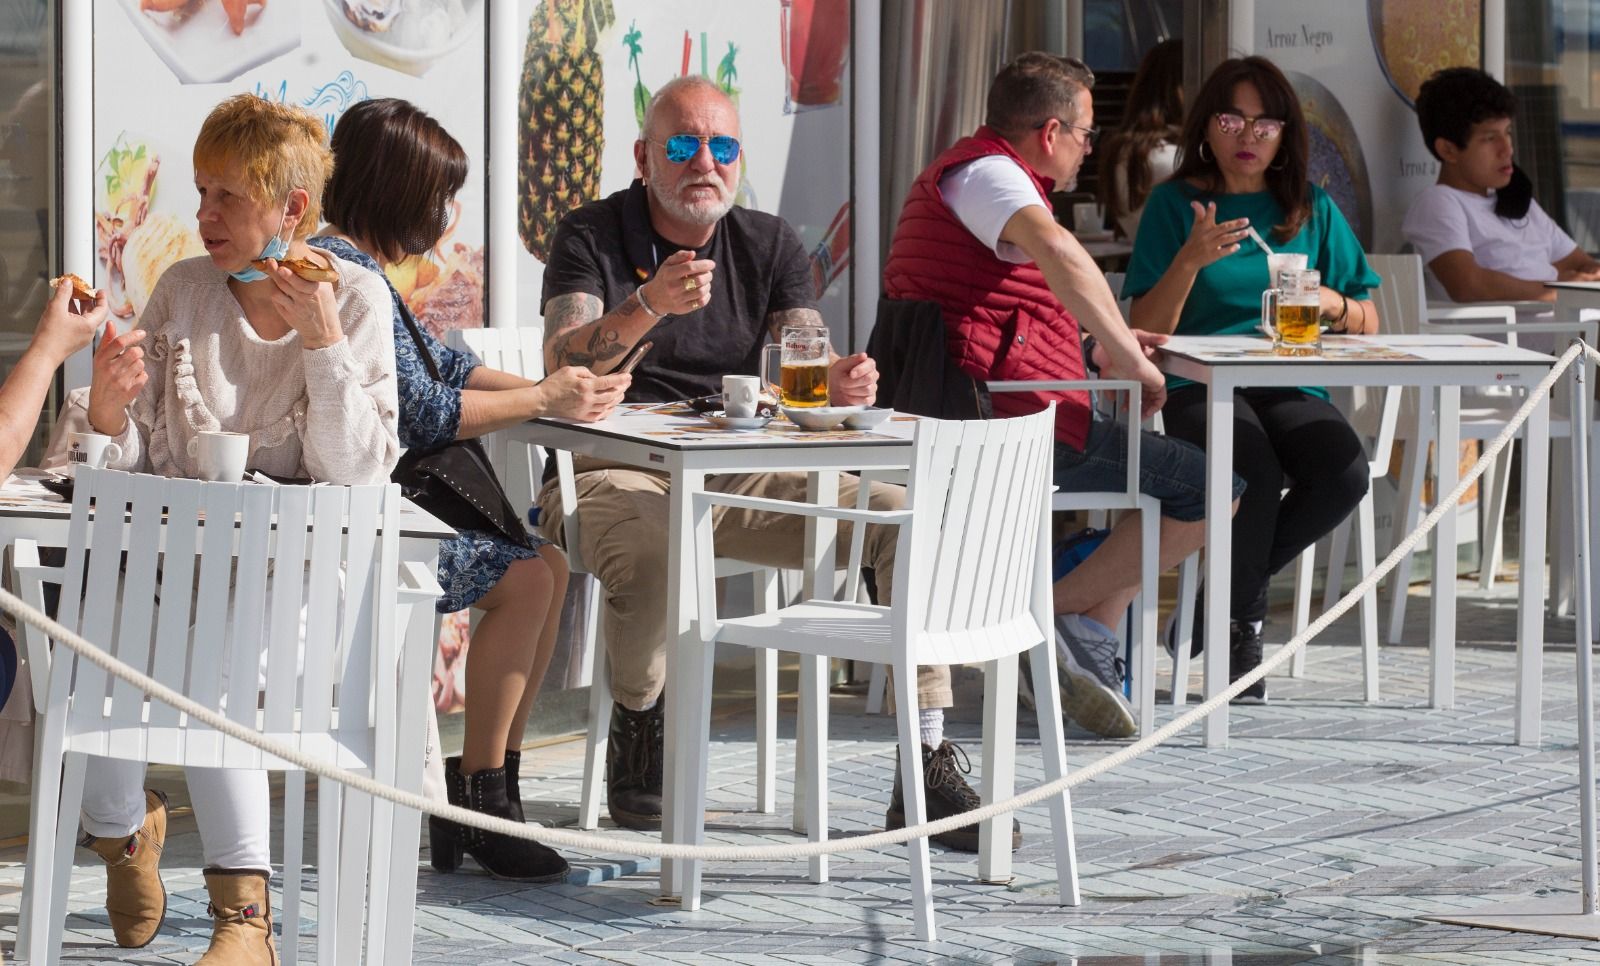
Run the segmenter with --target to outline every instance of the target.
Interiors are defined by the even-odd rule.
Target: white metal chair
[[[560,450],[555,455],[564,512],[563,522],[568,566],[574,578],[581,581],[585,632],[580,680],[587,680],[591,688],[584,772],[580,793],[578,828],[590,830],[598,827],[612,710],[608,662],[598,655],[599,587],[579,555],[579,522],[571,454]],[[484,365],[535,380],[544,378],[542,327],[527,326],[514,329],[455,329],[448,334],[449,345],[475,355]],[[776,808],[777,652],[768,650],[756,653],[757,697],[757,810],[768,814]],[[490,434],[485,446],[514,506],[530,507],[541,487],[544,462],[538,448],[507,431]],[[756,609],[775,610],[779,597],[778,571],[738,561],[721,560],[718,566],[718,577],[751,575]]]
[[[681,781],[683,814],[695,817],[692,842],[703,842],[711,662],[716,643],[778,648],[807,655],[859,658],[893,665],[900,761],[908,825],[922,822],[926,816],[915,688],[918,665],[985,662],[983,797],[987,802],[1010,796],[1014,780],[1017,654],[1029,651],[1035,681],[1054,682],[1055,660],[1049,553],[1054,406],[1037,414],[1008,420],[949,422],[927,419],[918,423],[906,510],[882,511],[826,507],[714,493],[695,494],[693,512],[699,593],[697,624],[704,645],[699,680],[687,682],[689,706],[678,761],[694,763],[697,773]],[[715,568],[711,515],[717,505],[901,527],[897,548],[894,603],[890,606],[814,599],[748,618],[720,620],[711,583]],[[811,841],[827,840],[826,702],[803,706],[804,730],[819,739],[805,751],[802,767],[814,812],[807,834]],[[1053,687],[1040,687],[1036,698],[1046,778],[1051,781],[1066,773],[1059,695]],[[1062,903],[1079,903],[1068,794],[1049,800]],[[935,935],[927,839],[909,842],[916,934],[923,941]],[[983,827],[980,863],[998,880],[1009,872],[1009,817],[1002,815]],[[698,908],[701,887],[699,862],[688,863],[684,908]],[[826,861],[811,861],[812,880],[826,881]]]
[[[399,489],[395,485],[291,487],[193,481],[81,468],[77,476],[65,567],[39,568],[35,546],[22,540],[19,576],[29,600],[39,600],[43,582],[84,591],[61,594],[60,622],[118,658],[229,718],[342,767],[369,773],[382,766],[379,732],[397,694]],[[200,725],[62,649],[48,675],[40,722],[18,956],[27,962],[54,963],[59,957],[80,804],[90,755],[184,766],[279,770],[302,776],[284,762]],[[361,960],[364,907],[407,915],[415,895],[387,895],[387,878],[375,876],[367,899],[371,802],[330,781],[320,781],[318,808],[318,962],[347,963]],[[286,803],[284,856],[283,953],[292,962],[297,948],[304,799]],[[30,661],[49,666],[53,658],[36,636],[29,636]]]
[[[1386,331],[1402,334],[1469,334],[1489,338],[1501,336],[1514,345],[1517,333],[1580,336],[1594,344],[1597,322],[1590,312],[1575,320],[1547,322],[1518,321],[1515,306],[1490,304],[1430,305],[1426,300],[1420,255],[1369,255],[1371,264],[1385,279],[1380,310]],[[1415,392],[1406,392],[1399,424],[1406,442],[1393,529],[1396,536],[1410,532],[1419,521],[1426,452],[1434,434],[1431,406],[1420,406]],[[1484,440],[1499,435],[1522,400],[1513,394],[1480,391],[1463,393],[1460,438]],[[1509,479],[1510,450],[1503,452],[1493,473],[1484,475],[1489,484],[1480,505],[1486,513],[1484,567],[1490,578],[1500,555],[1500,531]],[[1408,555],[1394,570],[1387,640],[1396,644],[1401,637],[1414,555]],[[1570,420],[1564,416],[1566,383],[1559,383],[1553,396],[1550,423],[1553,456],[1559,460],[1567,449],[1554,441],[1570,437]],[[1551,513],[1561,520],[1571,503],[1565,488],[1570,485],[1568,474],[1556,472],[1550,475],[1557,494],[1551,505]],[[1570,527],[1559,524],[1552,526],[1552,558],[1559,558],[1559,541],[1571,538]]]

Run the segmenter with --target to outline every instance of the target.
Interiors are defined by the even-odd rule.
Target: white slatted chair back
[[[59,622],[166,685],[242,724],[297,746],[306,753],[358,769],[372,766],[374,688],[395,686],[395,617],[400,497],[393,484],[350,487],[214,483],[82,468],[77,475]],[[64,750],[134,760],[205,767],[283,769],[287,763],[203,726],[65,650],[58,650],[47,714],[66,713]]]
[[[1034,563],[1043,520],[1049,515],[1054,406],[1027,417],[989,421],[919,421],[908,497],[915,517],[898,550],[896,568],[896,610],[900,610],[922,652],[912,655],[916,663],[964,663],[989,660],[1017,649],[1001,646],[992,651],[974,631],[1033,620]],[[994,635],[992,644],[1015,640],[1015,635]]]
[[[486,328],[455,329],[446,333],[449,347],[470,353],[485,366],[535,381],[544,378],[543,328],[535,325],[508,329]],[[483,440],[493,468],[502,483],[513,506],[525,512],[537,496],[544,467],[544,456],[537,447],[512,439],[505,432],[486,434]]]

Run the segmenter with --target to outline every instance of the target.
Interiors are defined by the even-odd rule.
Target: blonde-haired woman
[[[186,447],[199,432],[223,430],[249,435],[249,467],[274,476],[353,484],[385,481],[398,455],[396,385],[387,288],[380,277],[304,242],[319,221],[322,190],[333,165],[323,124],[304,110],[241,94],[222,103],[206,118],[193,149],[198,229],[208,255],[175,263],[158,281],[136,331],[104,340],[95,357],[87,417],[95,430],[116,437],[124,456],[113,467],[186,478],[198,475]],[[215,966],[276,962],[267,898],[269,811],[265,772],[190,768],[186,775],[202,846],[214,922],[212,944],[200,963]],[[166,821],[165,799],[143,787],[143,763],[104,760],[89,770],[81,819],[89,847],[108,863],[107,907],[117,944],[135,948],[151,941],[164,918],[166,899],[158,868]],[[306,281],[278,264],[284,258],[308,259],[338,274],[338,284]]]

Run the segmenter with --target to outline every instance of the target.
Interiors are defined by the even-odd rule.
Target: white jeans
[[[270,811],[266,771],[189,767],[184,771],[202,841],[204,866],[226,869],[252,869],[271,873],[269,842]],[[125,838],[141,828],[145,817],[144,762],[95,757],[86,776],[80,822],[84,832],[97,837]],[[301,660],[306,628],[306,608],[300,610]],[[269,580],[264,613],[272,614],[273,587]],[[302,580],[301,601],[309,599],[309,575]],[[225,626],[232,626],[234,613],[230,602]],[[265,652],[259,685],[265,687]]]
[[[205,868],[250,869],[271,873],[269,842],[270,810],[266,771],[190,767],[184,771],[201,840]],[[95,757],[91,760],[85,781],[81,818],[83,831],[102,838],[125,838],[139,829],[145,820],[144,762]]]

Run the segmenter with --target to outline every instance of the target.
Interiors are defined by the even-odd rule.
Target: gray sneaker
[[[1064,713],[1081,726],[1104,738],[1127,738],[1137,734],[1137,724],[1131,707],[1122,693],[1123,667],[1120,641],[1100,635],[1084,626],[1078,615],[1059,615],[1054,622],[1063,648],[1058,647],[1058,675]]]

